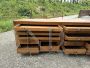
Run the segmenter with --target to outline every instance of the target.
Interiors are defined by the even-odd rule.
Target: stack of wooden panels
[[[88,41],[90,41],[90,25],[86,24],[84,23],[86,22],[81,23],[80,22],[76,23],[70,24],[71,23],[64,25],[63,29],[64,28],[65,39],[65,43],[63,47],[63,50],[65,54],[86,54],[85,42],[86,43]]]
[[[53,19],[45,19],[47,20],[41,19],[43,20],[37,19],[26,19],[22,20],[22,19],[20,20],[15,20],[14,22],[14,26],[16,38],[17,50],[18,53],[26,54],[27,53],[33,54],[37,54],[41,52],[58,52],[60,51],[60,47],[62,47],[63,52],[66,54],[85,54],[89,55],[90,53],[90,47],[89,49],[90,43],[90,21],[81,20],[77,19],[78,20],[73,20],[55,19],[51,20]],[[63,46],[61,46],[62,44]],[[64,45],[63,44],[64,42]]]
[[[52,52],[50,51],[59,52],[60,50],[60,44],[59,44],[61,41],[60,33],[63,31],[62,27],[60,25],[42,22],[37,22],[23,21],[14,21],[14,27],[15,31],[16,35],[15,33],[16,37],[17,51],[19,53],[26,54],[27,53],[34,54],[38,54],[40,52]]]

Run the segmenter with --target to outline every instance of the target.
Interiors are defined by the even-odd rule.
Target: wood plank
[[[85,22],[79,21],[77,21],[69,22],[68,21],[66,22],[61,23],[65,26],[90,26],[90,23],[88,19],[88,22],[83,21]]]
[[[32,40],[34,39],[30,40],[24,39],[18,39],[20,40],[16,39],[19,40],[17,42],[17,46],[19,46],[21,44],[39,44],[39,41],[37,40]]]
[[[85,44],[85,42],[81,42],[75,41],[64,41],[64,46],[84,46]]]
[[[62,30],[62,28],[58,27],[51,27],[39,26],[18,26],[20,27],[16,26],[13,28],[17,31],[22,31],[26,30],[31,31],[47,31],[52,30],[52,32],[61,32]]]
[[[63,25],[61,24],[66,25],[81,25],[86,26],[90,25],[90,21],[88,20],[83,20],[78,18],[74,19],[66,20],[68,19],[57,18],[59,19],[25,19],[15,20],[13,21],[15,26],[17,24],[23,24],[21,23],[27,24],[25,23],[32,24],[36,24],[40,25],[41,24],[46,25],[47,24],[54,25],[58,24],[56,25]]]
[[[66,27],[65,25],[64,29],[65,33],[90,33],[90,27]]]
[[[65,40],[72,41],[90,41],[90,37],[76,37],[72,36],[74,37],[69,36],[65,36]]]
[[[86,53],[86,49],[84,48],[77,48],[79,49],[71,48],[73,49],[69,48],[71,49],[67,48],[66,49],[63,45],[63,50],[64,54],[85,54]]]
[[[55,52],[59,52],[60,50],[60,46],[58,45],[59,46],[55,46],[53,45],[50,51]]]
[[[25,39],[25,40],[29,39],[32,40],[36,40],[45,41],[49,41],[49,38],[50,37],[32,37],[34,38],[30,37],[26,38],[28,37],[18,37],[17,41],[18,40]],[[60,37],[52,37],[50,40],[55,41],[60,41]]]
[[[48,34],[50,33],[46,33],[44,32],[42,33],[38,32],[34,33],[36,32],[31,32],[35,35],[46,36],[50,35]],[[16,32],[17,35],[27,35],[27,33],[25,32]],[[52,36],[59,36],[60,33],[52,33]]]
[[[25,54],[28,53],[35,54],[39,53],[39,48],[37,47],[33,47],[31,48],[17,48],[17,53]]]
[[[49,52],[50,50],[49,46],[40,46],[40,52]]]
[[[52,45],[54,46],[40,46],[40,52],[50,52],[48,51],[55,52],[59,52],[60,50],[60,46],[56,46]]]

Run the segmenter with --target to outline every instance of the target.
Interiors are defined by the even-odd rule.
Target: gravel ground
[[[15,42],[14,31],[7,31],[9,32],[0,33],[0,68],[90,68],[90,56],[80,55],[65,55],[61,52],[62,53],[46,53],[32,56],[28,55],[24,55],[18,54],[16,52],[16,47]]]

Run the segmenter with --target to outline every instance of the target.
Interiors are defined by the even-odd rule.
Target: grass
[[[12,20],[8,19],[5,20],[0,20],[0,32],[4,32],[8,31],[12,29],[12,23],[13,25]]]
[[[81,3],[81,2],[77,4],[78,3],[72,4],[74,3],[69,3],[65,2],[65,3],[58,2],[58,0],[57,1],[57,2],[52,1],[54,0],[27,0],[29,1],[25,0],[20,1],[14,0],[1,0],[0,3],[0,32],[4,32],[8,31],[12,29],[12,25],[13,21],[12,23],[13,18],[17,19],[21,18],[25,17],[24,18],[28,17],[29,18],[43,18],[41,17],[45,18],[49,18],[56,17],[65,16],[78,14],[81,9],[90,9],[90,0],[86,0],[86,1]],[[8,18],[6,19],[1,19],[3,18]]]

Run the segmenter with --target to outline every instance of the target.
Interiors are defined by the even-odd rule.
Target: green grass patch
[[[4,32],[8,31],[12,29],[12,23],[13,25],[12,20],[0,20],[0,32]]]

